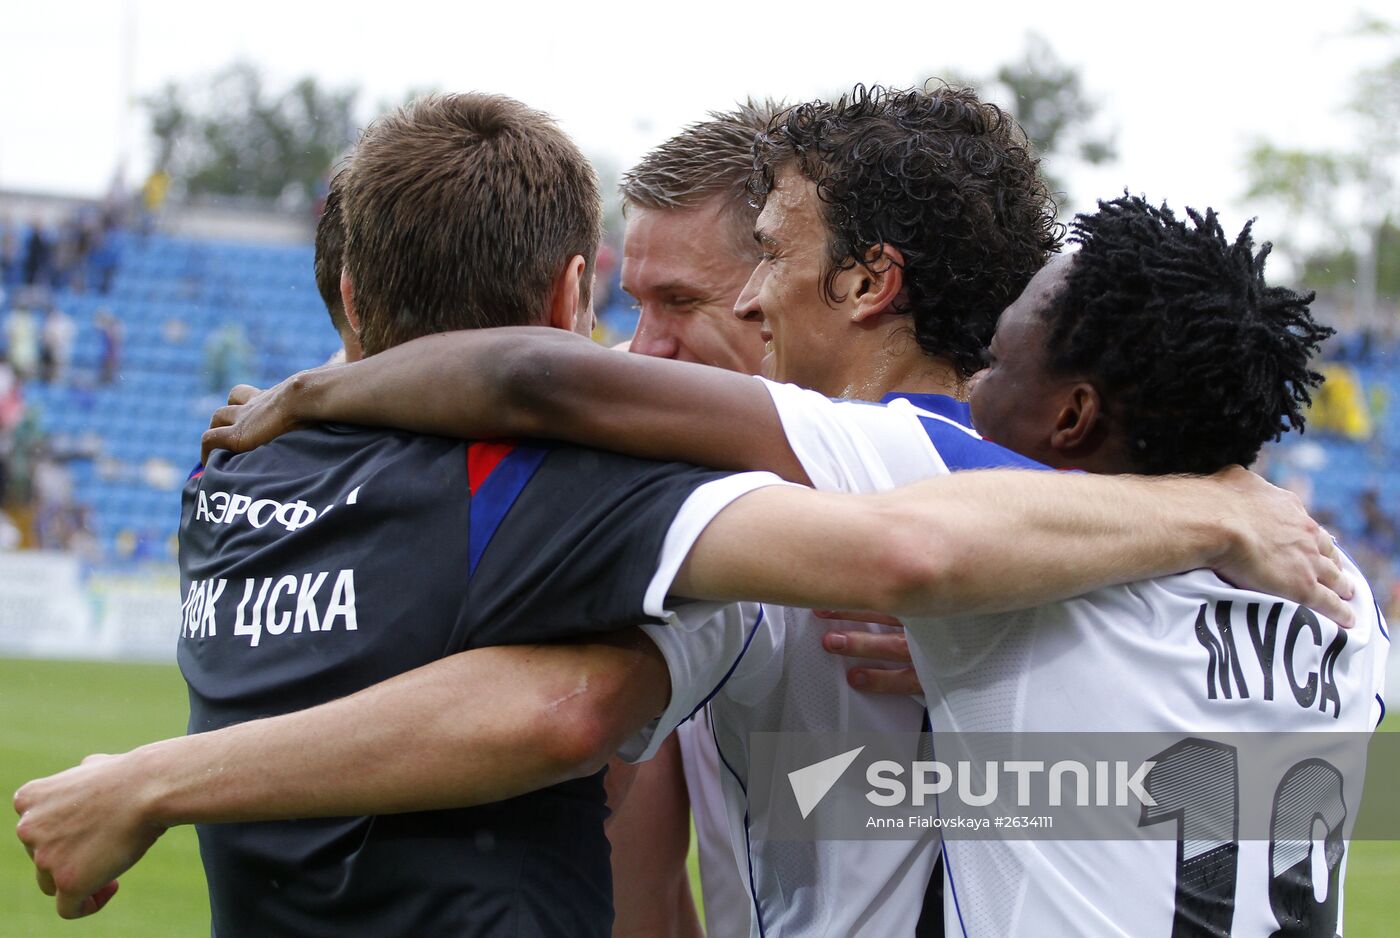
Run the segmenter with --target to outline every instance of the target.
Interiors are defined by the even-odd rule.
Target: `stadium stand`
[[[1400,397],[1400,374],[1390,365],[1400,357],[1400,343],[1350,332],[1332,339],[1327,361],[1320,365],[1328,380],[1310,412],[1306,433],[1288,435],[1268,450],[1262,468],[1269,479],[1298,493],[1321,523],[1330,528],[1365,572],[1388,616],[1400,613],[1400,530],[1396,520],[1400,515],[1400,410],[1393,405]]]
[[[7,291],[0,312],[7,316],[18,306],[61,309],[75,324],[68,377],[61,383],[46,383],[37,376],[22,381],[23,407],[42,439],[41,450],[68,472],[72,501],[95,535],[95,560],[118,563],[173,559],[181,484],[198,457],[198,440],[211,411],[230,385],[243,381],[265,384],[324,361],[338,346],[313,282],[311,247],[261,245],[115,230],[110,247],[120,259],[106,293],[59,286],[40,295],[18,284]],[[43,508],[35,508],[27,543],[43,533]],[[112,351],[110,333],[112,322],[120,323],[119,351]]]

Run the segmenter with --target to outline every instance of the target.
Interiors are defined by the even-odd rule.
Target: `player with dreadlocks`
[[[1308,307],[1314,295],[1266,285],[1262,274],[1270,244],[1254,252],[1250,222],[1233,242],[1227,241],[1213,209],[1203,216],[1189,210],[1190,225],[1138,198],[1124,196],[1077,220],[1071,241],[1081,246],[1077,253],[1056,258],[1035,277],[1019,301],[1004,311],[972,400],[974,424],[986,437],[1046,463],[1104,471],[1151,474],[1212,472],[1227,464],[1251,465],[1264,442],[1304,423],[1302,411],[1322,377],[1309,369],[1309,361],[1333,330],[1313,322]],[[1025,383],[1034,383],[1040,391],[1025,392]]]
[[[945,840],[948,933],[1014,935],[1338,935],[1346,843],[1361,795],[1361,773],[1338,752],[1357,754],[1385,711],[1381,696],[1389,639],[1370,591],[1348,562],[1357,590],[1352,602],[1357,625],[1348,632],[1305,607],[1237,588],[1205,570],[1102,591],[1021,614],[909,622],[907,635],[928,697],[940,762],[974,757],[970,733],[1141,732],[1113,754],[1133,765],[1155,762],[1144,783],[1159,805],[1142,809],[1140,840]],[[1050,466],[1102,473],[1200,473],[1254,461],[1264,443],[1304,424],[1303,409],[1322,378],[1308,364],[1332,330],[1312,320],[1309,295],[1266,284],[1263,274],[1269,244],[1255,251],[1250,225],[1228,240],[1213,210],[1179,221],[1171,211],[1125,195],[1076,220],[1070,240],[1081,248],[1042,269],[1000,319],[986,368],[974,382],[970,408],[981,433]],[[1266,752],[1200,737],[1221,733],[1270,733]],[[1211,815],[1210,798],[1223,794],[1224,814]],[[1322,744],[1318,733],[1354,733]],[[1327,827],[1319,850],[1314,816]]]

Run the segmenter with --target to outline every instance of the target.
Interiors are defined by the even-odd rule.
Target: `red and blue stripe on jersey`
[[[474,574],[486,549],[508,512],[538,469],[549,451],[547,447],[535,445],[521,446],[511,441],[489,441],[469,443],[466,452],[468,480],[471,497],[469,512],[469,576]]]

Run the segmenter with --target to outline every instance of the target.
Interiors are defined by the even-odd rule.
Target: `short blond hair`
[[[619,188],[625,207],[672,210],[694,209],[718,197],[740,222],[750,229],[757,214],[749,187],[754,168],[754,140],[784,108],[769,98],[759,102],[749,99],[727,112],[710,112],[708,120],[692,124],[648,153],[637,165],[623,174]]]

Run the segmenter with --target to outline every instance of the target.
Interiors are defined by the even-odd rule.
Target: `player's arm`
[[[465,651],[316,708],[151,744],[122,755],[93,757],[77,768],[26,784],[14,797],[19,836],[35,860],[41,889],[56,897],[60,916],[77,917],[100,909],[103,887],[136,862],[167,827],[179,824],[370,814],[464,806],[503,799],[597,771],[621,744],[666,708],[670,685],[667,665],[656,645],[634,629],[585,644],[495,647]]]
[[[768,469],[792,481],[809,481],[784,437],[778,414],[767,391],[753,378],[709,367],[617,352],[562,330],[539,327],[512,327],[454,332],[424,337],[354,363],[304,371],[261,394],[246,386],[235,389],[229,406],[218,411],[203,441],[205,456],[214,449],[245,451],[302,424],[329,421],[384,426],[458,438],[529,437],[556,439],[646,458],[689,462],[724,469]]]
[[[1235,498],[1210,498],[1214,516],[1202,510],[1200,480],[1172,478],[1149,483],[1137,478],[997,471],[964,472],[873,495],[824,494],[792,486],[764,487],[740,497],[717,514],[695,540],[670,587],[670,595],[713,600],[747,598],[800,607],[869,609],[905,617],[1006,611],[1061,600],[1099,587],[1177,572],[1183,565],[1215,568],[1229,578],[1299,601],[1336,621],[1349,623],[1351,586],[1339,567],[1331,538],[1309,520],[1294,497],[1239,469],[1219,473],[1215,483],[1235,492]],[[1179,540],[1170,551],[1145,543],[1144,534],[1174,521]],[[1260,523],[1281,527],[1260,541]],[[1180,525],[1179,517],[1202,518],[1199,524]]]
[[[635,766],[616,760],[610,763],[607,779],[610,816],[604,826],[611,846],[615,915],[613,938],[699,938],[703,935],[690,887],[686,861],[690,840],[690,809],[677,734],[672,733],[651,760]],[[613,785],[614,774],[628,776],[626,786]]]

